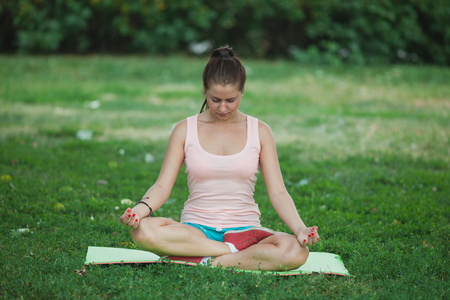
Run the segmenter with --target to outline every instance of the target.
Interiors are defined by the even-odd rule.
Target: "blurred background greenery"
[[[239,50],[239,54],[254,58],[289,58],[305,63],[334,65],[344,63],[358,64],[391,63],[426,63],[448,65],[450,61],[450,7],[448,0],[379,0],[373,1],[351,0],[292,0],[288,1],[270,0],[134,0],[0,0],[0,53],[24,53],[28,54],[67,53],[73,54],[104,53],[126,54],[130,53],[175,54],[186,52],[202,54],[214,47],[227,43]]]

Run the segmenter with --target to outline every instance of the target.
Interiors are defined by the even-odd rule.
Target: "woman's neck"
[[[231,123],[237,123],[246,121],[246,115],[244,114],[238,110],[234,113],[228,119],[222,120],[218,118],[213,114],[211,112],[208,108],[207,110],[200,114],[199,115],[199,120],[203,122],[210,123],[224,124]]]

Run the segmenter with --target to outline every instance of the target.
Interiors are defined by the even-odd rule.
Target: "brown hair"
[[[235,55],[231,47],[227,46],[223,46],[214,50],[211,55],[209,60],[204,69],[202,79],[203,77],[204,92],[206,92],[211,84],[222,84],[220,85],[234,84],[238,85],[240,91],[243,91],[246,79],[246,71],[240,60]],[[200,111],[200,113],[204,111],[205,107],[207,108],[206,97]]]

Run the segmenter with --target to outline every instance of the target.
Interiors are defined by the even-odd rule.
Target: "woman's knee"
[[[155,218],[145,218],[140,221],[139,227],[135,229],[131,229],[131,236],[134,242],[138,245],[143,248],[152,248],[156,244],[158,239],[156,235],[157,235],[158,230],[157,230],[160,225],[160,221]]]
[[[283,261],[283,265],[290,269],[300,268],[299,267],[306,263],[309,255],[309,249],[300,245],[300,244],[294,236],[285,241],[283,247],[284,257]]]

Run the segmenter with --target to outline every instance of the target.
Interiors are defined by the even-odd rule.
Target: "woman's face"
[[[241,92],[238,85],[230,84],[224,85],[216,84],[212,84],[206,92],[205,94],[208,106],[211,113],[220,120],[228,120],[232,118],[239,107],[240,101],[243,94],[243,89]]]

